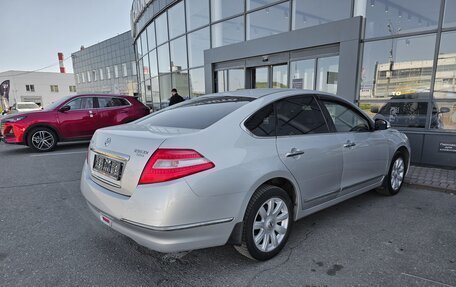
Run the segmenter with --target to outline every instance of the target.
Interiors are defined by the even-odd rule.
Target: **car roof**
[[[314,90],[296,89],[271,88],[270,88],[264,89],[245,89],[227,92],[216,93],[207,96],[241,96],[246,97],[259,98],[273,94],[278,93],[286,93],[290,95],[296,95],[311,94],[315,95],[315,94],[328,96],[333,97],[338,97],[334,95],[327,93]]]
[[[132,97],[132,96],[116,94],[99,94],[93,93],[91,94],[82,94],[74,95],[74,97],[89,97],[98,96],[115,97]]]

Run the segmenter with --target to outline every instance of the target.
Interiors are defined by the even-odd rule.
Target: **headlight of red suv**
[[[5,119],[2,120],[3,123],[13,123],[17,122],[26,118],[26,116],[15,116],[17,117],[12,117]]]

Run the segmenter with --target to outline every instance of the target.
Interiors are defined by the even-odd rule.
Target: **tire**
[[[263,261],[270,259],[277,255],[285,245],[291,232],[293,221],[293,205],[289,196],[283,189],[275,186],[267,185],[263,185],[253,195],[248,204],[244,218],[244,225],[242,239],[242,245],[238,246],[234,246],[237,251],[248,258]],[[254,242],[257,237],[257,243]]]
[[[57,136],[54,131],[48,128],[44,127],[38,127],[32,129],[27,135],[27,140],[28,146],[37,152],[48,152],[53,150],[56,146],[58,141]]]
[[[384,182],[382,187],[376,190],[378,193],[389,196],[396,195],[400,190],[404,182],[406,169],[406,165],[404,157],[401,153],[397,152],[392,159],[388,174]]]

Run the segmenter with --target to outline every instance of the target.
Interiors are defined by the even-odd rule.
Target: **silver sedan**
[[[286,243],[295,220],[373,189],[387,195],[397,194],[400,190],[409,165],[410,153],[409,141],[403,133],[390,128],[385,120],[373,121],[356,106],[336,96],[313,91],[273,89],[239,91],[202,96],[154,113],[133,123],[98,130],[92,138],[87,159],[84,165],[81,183],[81,190],[90,208],[100,221],[144,246],[160,252],[173,252],[231,244],[244,255],[259,260],[267,260],[279,253]]]

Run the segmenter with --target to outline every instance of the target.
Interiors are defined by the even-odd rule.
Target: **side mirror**
[[[385,130],[390,128],[390,123],[387,121],[383,119],[376,119],[375,122],[375,130]]]
[[[372,113],[378,113],[379,111],[379,110],[378,106],[372,106],[370,110]]]
[[[62,107],[58,110],[58,111],[63,113],[68,111],[72,108],[70,106],[66,105]]]
[[[446,113],[450,112],[450,108],[446,107],[441,107],[439,112],[442,113]]]

